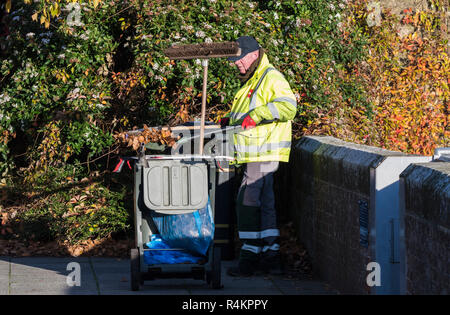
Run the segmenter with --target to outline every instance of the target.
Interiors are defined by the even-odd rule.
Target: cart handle
[[[214,134],[226,132],[224,133],[229,134],[233,134],[241,131],[242,129],[241,125],[236,125],[234,126],[228,126],[224,128],[216,129],[211,131],[207,131],[205,130],[203,137],[209,136]],[[202,136],[201,134],[197,134],[189,137],[183,138],[182,138],[176,142],[176,145],[182,145],[189,142]]]

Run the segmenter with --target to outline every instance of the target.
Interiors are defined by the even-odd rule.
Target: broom
[[[203,155],[205,122],[206,102],[207,77],[208,69],[208,60],[211,58],[216,58],[234,56],[240,56],[241,51],[237,42],[222,42],[218,43],[205,43],[181,45],[173,45],[165,50],[164,52],[166,56],[173,60],[202,59],[203,73],[202,107],[201,112],[200,139],[199,155]]]

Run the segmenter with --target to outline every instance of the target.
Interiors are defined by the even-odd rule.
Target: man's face
[[[235,64],[239,70],[241,74],[245,74],[246,72],[250,67],[254,61],[258,59],[259,55],[259,51],[258,50],[250,53],[249,53],[245,56],[239,60],[236,61]]]

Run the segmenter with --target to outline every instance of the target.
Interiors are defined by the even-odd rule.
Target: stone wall
[[[432,157],[405,154],[347,142],[330,137],[308,136],[303,138],[293,146],[289,163],[282,163],[276,175],[275,184],[278,210],[280,214],[288,214],[297,229],[299,239],[307,249],[316,275],[344,294],[380,294],[425,293],[448,293],[450,240],[449,235],[450,188],[449,177],[437,171],[440,164],[446,165],[448,173],[449,163],[431,162]],[[381,286],[369,287],[366,282],[369,272],[366,268],[370,262],[377,262],[381,267]],[[424,161],[433,170],[426,173],[411,167]],[[402,197],[400,176],[404,177],[406,191]],[[430,186],[432,182],[439,186]]]
[[[450,294],[450,163],[440,162],[422,164],[414,164],[407,168],[401,175],[401,190],[404,195],[404,202],[401,207],[405,218],[404,224],[405,238],[406,270],[406,294]]]
[[[335,139],[331,137],[304,137],[293,147],[289,164],[283,164],[278,173],[278,179],[279,211],[288,211],[298,230],[300,239],[308,250],[311,257],[315,273],[343,293],[358,294],[366,294],[370,292],[370,288],[366,286],[366,266],[372,260],[368,247],[360,244],[360,203],[368,204],[370,199],[370,167],[382,162],[384,150],[357,145]]]

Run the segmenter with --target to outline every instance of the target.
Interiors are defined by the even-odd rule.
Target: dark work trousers
[[[236,208],[239,237],[243,244],[240,251],[240,263],[245,262],[253,263],[260,258],[269,257],[273,257],[279,253],[279,244],[277,244],[279,233],[277,228],[275,202],[273,187],[274,172],[278,169],[279,162],[252,162],[245,165],[244,173],[241,185],[239,189]]]

